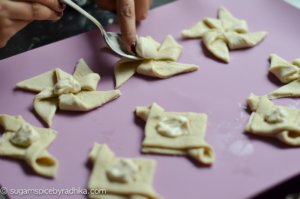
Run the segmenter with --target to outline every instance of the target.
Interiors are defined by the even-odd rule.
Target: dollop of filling
[[[23,124],[14,134],[10,139],[10,142],[15,145],[21,147],[28,147],[34,142],[38,139],[39,136],[37,131],[31,126],[27,124]]]
[[[175,116],[171,117],[163,117],[159,123],[157,125],[157,132],[164,136],[174,138],[180,136],[181,136],[187,133],[187,130],[189,121],[187,117],[181,116]]]
[[[119,159],[109,167],[106,172],[107,176],[110,181],[122,183],[129,183],[136,180],[137,177],[136,177],[139,170],[140,169],[139,166],[130,159]]]
[[[287,113],[281,108],[277,108],[271,111],[267,114],[266,113],[265,120],[266,122],[274,124],[276,123],[280,123],[284,122],[287,115]]]
[[[73,78],[67,78],[60,80],[55,84],[54,88],[54,92],[56,95],[65,94],[73,93],[77,93],[81,90],[81,86],[79,82],[75,79]]]

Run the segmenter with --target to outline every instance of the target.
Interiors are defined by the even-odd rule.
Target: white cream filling
[[[287,115],[287,113],[281,108],[277,108],[271,111],[267,114],[266,113],[265,120],[266,122],[271,123],[280,123],[284,122]]]
[[[10,139],[10,142],[15,145],[17,146],[24,147],[28,147],[34,142],[38,139],[39,136],[37,131],[31,126],[27,124],[23,124],[14,134]]]
[[[163,117],[159,123],[157,125],[157,132],[164,136],[169,137],[175,138],[176,137],[181,136],[187,133],[188,123],[188,118],[183,116],[177,116],[173,117]]]
[[[56,95],[72,93],[77,93],[81,90],[81,86],[79,82],[76,79],[72,78],[67,78],[65,79],[60,80],[55,84],[54,88],[54,92]]]
[[[139,170],[139,166],[129,159],[119,159],[107,169],[106,173],[109,180],[115,182],[125,183],[129,183],[136,180],[136,176]]]

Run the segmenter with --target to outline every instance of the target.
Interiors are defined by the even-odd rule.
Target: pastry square
[[[204,164],[211,164],[214,160],[214,153],[212,147],[206,143],[204,139],[205,135],[207,119],[207,115],[203,113],[195,113],[189,112],[185,113],[175,112],[165,112],[164,109],[155,103],[147,107],[136,107],[136,114],[144,120],[146,121],[145,136],[142,146],[142,151],[146,153],[154,153],[174,155],[186,155],[191,157],[197,161]]]
[[[150,159],[136,158],[122,158],[116,157],[106,144],[99,144],[95,143],[90,153],[89,158],[93,162],[93,167],[88,186],[89,190],[105,189],[108,195],[90,194],[88,198],[95,199],[111,198],[120,199],[124,198],[157,199],[161,198],[155,193],[152,187],[153,182],[153,178],[156,166],[156,162]]]
[[[252,112],[248,122],[245,130],[249,133],[267,137],[272,137],[278,139],[282,142],[288,145],[295,146],[300,146],[300,110],[284,106],[280,106],[276,105],[265,96],[261,97],[251,94],[248,99],[248,104]]]

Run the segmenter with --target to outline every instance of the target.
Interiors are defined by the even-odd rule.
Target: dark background
[[[95,25],[86,18],[71,8],[67,7],[64,12],[64,16],[58,21],[35,21],[19,32],[15,36],[9,40],[7,44],[4,48],[0,48],[0,59],[3,59],[41,46],[73,36],[96,28]],[[91,14],[98,19],[103,26],[116,22],[116,15],[113,13],[102,9],[97,6],[94,0],[72,0],[81,6]],[[176,0],[153,0],[152,8],[171,2]]]

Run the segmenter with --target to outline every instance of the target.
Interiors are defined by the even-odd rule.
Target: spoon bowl
[[[121,39],[121,35],[117,33],[113,32],[106,32],[105,30],[99,21],[71,0],[61,0],[61,3],[64,3],[68,5],[86,17],[90,20],[97,26],[100,31],[103,38],[108,47],[116,54],[129,59],[136,60],[141,60],[142,58],[128,52],[123,46],[122,40]]]

